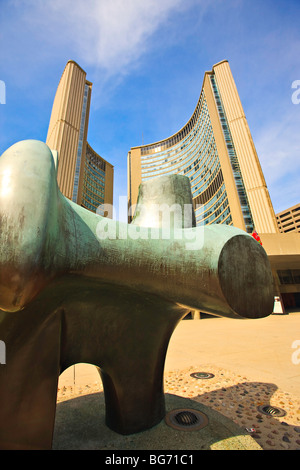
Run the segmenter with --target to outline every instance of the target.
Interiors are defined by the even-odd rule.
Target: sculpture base
[[[262,450],[255,440],[241,428],[232,421],[221,414],[193,400],[170,394],[165,394],[166,408],[166,414],[175,409],[190,409],[198,411],[206,417],[208,422],[201,429],[185,430],[179,430],[172,427],[163,420],[157,425],[146,431],[126,436],[118,434],[108,428],[105,424],[105,405],[103,392],[78,397],[57,404],[56,418],[53,443],[53,450],[103,450],[107,451],[126,450],[195,450]]]

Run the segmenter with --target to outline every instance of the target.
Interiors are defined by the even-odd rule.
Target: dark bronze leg
[[[152,310],[152,320],[150,317],[149,312],[145,311],[143,321],[135,320],[122,339],[115,343],[115,353],[109,357],[109,361],[105,362],[99,371],[103,382],[106,407],[106,425],[120,434],[132,434],[148,429],[157,424],[162,420],[165,414],[165,405],[163,385],[163,377],[165,358],[169,341],[177,323],[179,314],[177,310],[177,318],[166,308],[164,321],[164,315],[156,316]],[[148,334],[151,328],[156,334]],[[114,344],[114,338],[111,338],[112,344]]]
[[[122,434],[135,433],[154,426],[164,417],[163,373],[166,353],[171,335],[180,319],[186,315],[187,311],[185,307],[175,305],[162,298],[128,289],[99,283],[95,281],[69,277],[62,285],[68,300],[64,306],[61,349],[61,366],[63,371],[73,364],[80,362],[93,364],[98,368],[103,382],[106,406],[106,423],[111,429]],[[59,282],[55,286],[55,291],[59,292]]]
[[[140,371],[136,371],[137,367],[124,366],[116,364],[112,364],[109,371],[101,370],[101,375],[104,387],[106,410],[106,425],[119,434],[132,434],[150,428],[159,423],[164,416],[165,412],[165,408],[162,377],[163,369],[161,366],[159,373],[160,377],[154,378],[152,373],[149,369],[140,367]]]
[[[0,449],[4,450],[51,449],[55,417],[57,388],[59,372],[60,330],[60,319],[53,313],[43,324],[27,326],[22,322],[15,326],[14,336],[10,336],[11,327],[15,320],[10,316],[5,329],[1,329],[1,334],[5,339],[7,350],[7,359],[6,364],[0,366]]]

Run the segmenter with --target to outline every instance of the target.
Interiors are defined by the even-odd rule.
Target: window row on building
[[[223,184],[222,192],[217,195],[219,189],[224,181],[214,135],[213,128],[204,91],[202,91],[193,116],[185,127],[172,137],[155,144],[141,148],[141,180],[145,181],[162,175],[179,174],[187,176],[190,182],[197,224],[221,223],[232,224],[232,219],[225,185]],[[198,206],[202,206],[202,211]]]
[[[300,232],[300,203],[288,209],[277,214],[276,213],[276,217],[280,233],[281,232],[287,233],[293,231]]]

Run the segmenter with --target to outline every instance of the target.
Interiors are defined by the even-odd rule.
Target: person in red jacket
[[[252,235],[255,239],[257,241],[262,245],[261,239],[260,238],[257,232],[255,230],[252,234]]]

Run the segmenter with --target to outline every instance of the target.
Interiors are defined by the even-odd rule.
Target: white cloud
[[[166,21],[172,14],[190,7],[196,0],[54,0],[50,1],[40,0],[20,0],[16,3],[23,8],[23,22],[39,42],[51,44],[53,48],[71,49],[84,63],[100,67],[107,73],[111,74],[120,73],[143,54],[147,47],[147,41]]]
[[[6,73],[5,78],[11,85],[15,84],[19,89],[30,90],[34,83],[40,83],[39,93],[47,96],[46,82],[45,78],[49,70],[57,75],[61,71],[68,60],[75,60],[88,74],[88,79],[94,83],[92,104],[96,108],[105,104],[128,73],[141,66],[147,52],[169,44],[161,44],[161,31],[166,41],[180,41],[184,32],[174,36],[174,28],[181,13],[188,12],[196,4],[199,17],[207,6],[207,0],[12,0],[2,5],[0,0],[0,39],[1,43],[0,60]]]

